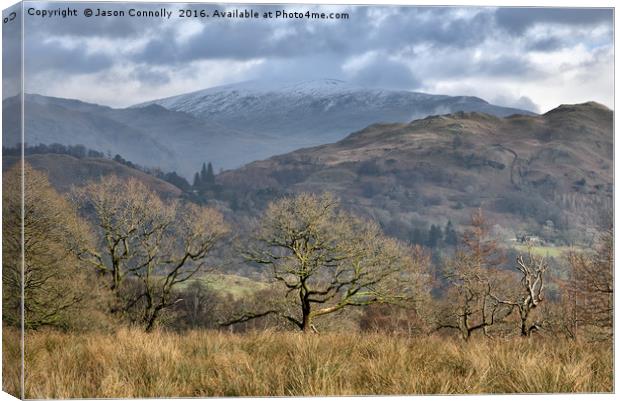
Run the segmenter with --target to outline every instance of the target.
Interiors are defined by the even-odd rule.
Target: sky
[[[529,8],[489,8],[373,6],[318,6],[290,5],[284,6],[182,5],[166,6],[176,14],[179,8],[235,9],[251,8],[262,13],[269,10],[347,12],[348,20],[280,20],[270,19],[248,20],[131,18],[127,17],[87,18],[81,16],[85,7],[96,9],[102,5],[36,3],[36,9],[78,8],[80,17],[66,19],[27,16],[25,20],[26,91],[120,107],[215,86],[250,80],[301,81],[331,77],[362,86],[417,91],[437,94],[477,96],[496,104],[544,112],[563,104],[594,100],[613,108],[613,13],[611,9]],[[147,8],[145,4],[109,3],[107,9]]]

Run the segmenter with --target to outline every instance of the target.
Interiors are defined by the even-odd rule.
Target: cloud
[[[513,34],[521,34],[534,25],[547,24],[553,24],[575,26],[592,26],[600,24],[613,25],[613,14],[611,8],[604,9],[602,8],[542,8],[515,8],[507,7],[505,8],[499,8],[496,12],[495,17],[499,26]]]
[[[557,37],[548,36],[550,37],[545,37],[533,40],[525,46],[527,50],[538,51],[542,52],[547,51],[555,50],[563,47],[567,45],[564,41]]]
[[[84,11],[87,7],[93,10],[104,7],[103,3],[95,3],[60,2],[56,3],[25,3],[26,12],[31,8],[40,10],[45,9],[64,9],[69,8],[78,10],[78,17],[68,19],[62,18],[42,18],[37,16],[25,15],[25,31],[28,35],[35,34],[80,38],[86,38],[100,36],[111,38],[133,38],[141,36],[146,32],[157,30],[161,26],[161,21],[154,19],[102,17],[94,17],[88,18],[82,17]],[[127,10],[132,7],[147,10],[155,10],[161,8],[160,4],[110,2],[105,5],[109,10]]]
[[[421,83],[414,75],[408,66],[400,62],[391,60],[384,56],[382,57],[377,55],[351,71],[347,76],[348,80],[362,86],[375,87],[389,89],[414,90],[418,88]]]
[[[60,71],[65,74],[88,74],[104,70],[111,67],[115,64],[115,58],[111,55],[98,52],[90,52],[81,47],[72,47],[64,45],[60,42],[52,40],[26,40],[24,52],[27,56],[24,62],[27,78],[33,75],[51,70]]]
[[[529,97],[525,96],[521,96],[517,98],[504,95],[501,94],[489,100],[493,103],[502,106],[516,108],[536,112],[536,113],[540,112],[540,107],[532,101]]]
[[[490,78],[510,76],[516,76],[525,77],[541,72],[535,71],[536,67],[531,64],[526,56],[521,54],[510,54],[506,55],[500,55],[496,57],[489,57],[489,59],[482,62],[475,63],[475,72],[479,75],[488,75]]]
[[[134,80],[140,82],[144,86],[159,86],[169,84],[172,80],[171,74],[169,70],[150,66],[148,65],[137,65],[129,74],[129,79]]]
[[[265,5],[240,6],[226,5],[208,5],[209,9],[251,8],[262,13],[285,8],[290,11],[347,12],[350,19],[337,21],[323,20],[158,19],[124,18],[77,18],[68,20],[27,17],[28,85],[31,91],[69,97],[87,96],[91,101],[97,95],[82,88],[88,83],[99,83],[100,102],[122,106],[211,86],[252,79],[293,81],[327,77],[348,80],[360,85],[402,89],[416,89],[448,94],[475,95],[490,100],[503,98],[504,104],[547,107],[557,100],[558,92],[569,98],[581,98],[579,94],[599,99],[613,99],[613,74],[606,74],[613,63],[613,11],[608,9],[444,7]],[[161,6],[135,3],[108,3],[113,9],[156,8]],[[78,9],[102,7],[86,3],[70,3]],[[174,8],[204,8],[201,4],[178,5]],[[590,71],[603,72],[602,76],[592,77]],[[558,90],[557,81],[570,88]],[[63,3],[54,3],[54,8],[63,7]]]

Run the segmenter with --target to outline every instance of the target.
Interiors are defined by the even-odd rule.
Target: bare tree
[[[480,210],[472,215],[469,229],[463,234],[460,242],[462,245],[446,268],[445,277],[449,286],[445,301],[439,314],[436,329],[451,329],[458,330],[464,340],[468,340],[474,332],[482,331],[485,335],[489,335],[487,329],[508,316],[511,312],[511,308],[499,302],[493,295],[494,289],[497,285],[497,281],[495,277],[497,267],[502,263],[504,258],[495,241],[489,238],[488,224]]]
[[[176,300],[172,290],[179,284],[191,279],[204,268],[206,257],[227,231],[222,215],[213,209],[185,203],[174,200],[165,201],[136,179],[122,180],[114,176],[109,176],[75,191],[76,198],[83,210],[93,218],[101,241],[101,247],[83,249],[81,256],[109,279],[110,286],[120,302],[114,312],[121,312],[142,324],[147,331],[152,330],[162,311],[172,306]]]
[[[613,330],[613,229],[609,228],[602,234],[594,252],[569,252],[568,259],[571,271],[570,289],[574,305],[575,319],[575,326],[580,325],[591,331],[591,335],[604,338],[611,338]],[[573,329],[577,334],[577,326]]]
[[[502,299],[492,293],[492,297],[501,304],[510,306],[516,308],[519,314],[520,320],[520,332],[521,336],[528,336],[534,331],[539,329],[540,325],[538,322],[530,323],[529,319],[534,309],[538,307],[543,300],[545,280],[545,273],[548,267],[548,264],[545,257],[535,255],[530,246],[527,257],[520,255],[516,257],[516,268],[520,273],[520,290],[518,296],[511,300],[507,299]]]
[[[174,307],[176,314],[174,321],[174,327],[182,329],[212,328],[217,327],[218,315],[221,311],[224,300],[218,293],[210,288],[207,283],[202,280],[193,280],[186,287],[178,290],[175,295],[178,301]]]
[[[378,227],[338,210],[338,202],[330,195],[319,196],[308,194],[303,194],[271,203],[259,225],[252,243],[245,252],[246,260],[268,267],[272,279],[286,290],[287,301],[277,306],[259,311],[244,314],[224,324],[232,324],[276,313],[303,331],[315,330],[313,323],[316,318],[350,307],[382,303],[410,302],[421,296],[421,284],[425,277],[425,267],[415,257],[411,249],[395,240],[384,236]]]
[[[52,188],[45,175],[25,164],[23,170],[23,193],[21,166],[17,165],[5,173],[3,179],[3,239],[3,319],[7,324],[18,325],[21,320],[22,294],[22,276],[23,286],[24,327],[28,329],[36,329],[42,326],[50,326],[66,328],[75,327],[81,314],[96,311],[97,303],[103,299],[103,293],[96,283],[92,280],[94,273],[78,260],[76,250],[91,243],[92,235],[87,225],[78,215],[72,205]]]

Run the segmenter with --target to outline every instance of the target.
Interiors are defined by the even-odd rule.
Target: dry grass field
[[[486,393],[613,392],[613,363],[611,346],[540,338],[500,340],[476,339],[468,343],[439,337],[408,338],[375,334],[336,334],[306,335],[297,333],[267,332],[233,334],[211,331],[199,331],[180,334],[157,332],[147,334],[136,330],[123,329],[113,334],[66,334],[49,331],[28,333],[26,340],[25,397],[30,398],[80,398],[127,397],[355,395]],[[18,383],[15,372],[10,370],[10,363],[18,358],[17,333],[7,332],[4,337],[5,389],[14,392]]]

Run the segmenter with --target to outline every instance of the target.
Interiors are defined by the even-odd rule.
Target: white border
[[[418,1],[394,0],[388,1],[358,0],[354,1],[340,0],[331,1],[327,0],[295,0],[279,1],[257,0],[221,1],[189,1],[174,1],[182,3],[201,3],[264,4],[315,4],[390,5],[413,5],[450,6],[529,7],[598,7],[615,8],[615,3],[611,0],[591,0],[587,1],[571,0],[527,0],[502,2],[501,0],[446,0],[438,1],[426,0]],[[535,399],[561,400],[570,399],[575,401],[598,400],[615,400],[616,396],[612,394],[550,394],[546,395],[484,395],[426,396],[368,397],[363,398],[370,400],[416,400],[422,398],[447,398],[457,401],[488,399],[489,396],[494,400],[525,401]],[[619,146],[618,141],[614,140],[614,211],[619,210],[620,201],[616,195],[618,189],[615,180],[620,170],[619,164],[615,163],[617,151]],[[618,379],[619,355],[615,351],[614,368],[614,387],[617,393],[619,383]],[[14,0],[0,0],[0,8],[4,9],[16,3]],[[16,399],[5,393],[0,392],[0,401]],[[361,397],[337,397],[338,400],[354,401]],[[614,78],[614,129],[616,125],[615,100],[616,88]],[[312,397],[312,399],[323,401],[330,400],[334,397]],[[166,1],[133,0],[130,2],[145,2],[166,3]],[[615,34],[618,30],[618,21],[614,18],[614,45],[615,43]],[[614,212],[614,227],[617,228],[620,218]],[[618,260],[620,246],[615,246],[614,259]],[[261,398],[242,397],[233,399],[244,400],[261,400]],[[618,322],[619,308],[615,307],[615,317],[614,322]],[[615,329],[615,350],[617,350],[618,336]],[[618,64],[614,63],[615,77],[618,73]],[[85,2],[83,1],[69,0],[66,2]],[[168,400],[184,400],[179,398],[172,398]],[[0,76],[2,76],[2,68],[0,63]],[[618,273],[617,264],[614,273]],[[616,292],[614,301],[618,297]],[[0,154],[0,164],[2,159]],[[614,302],[614,307],[618,304]]]

